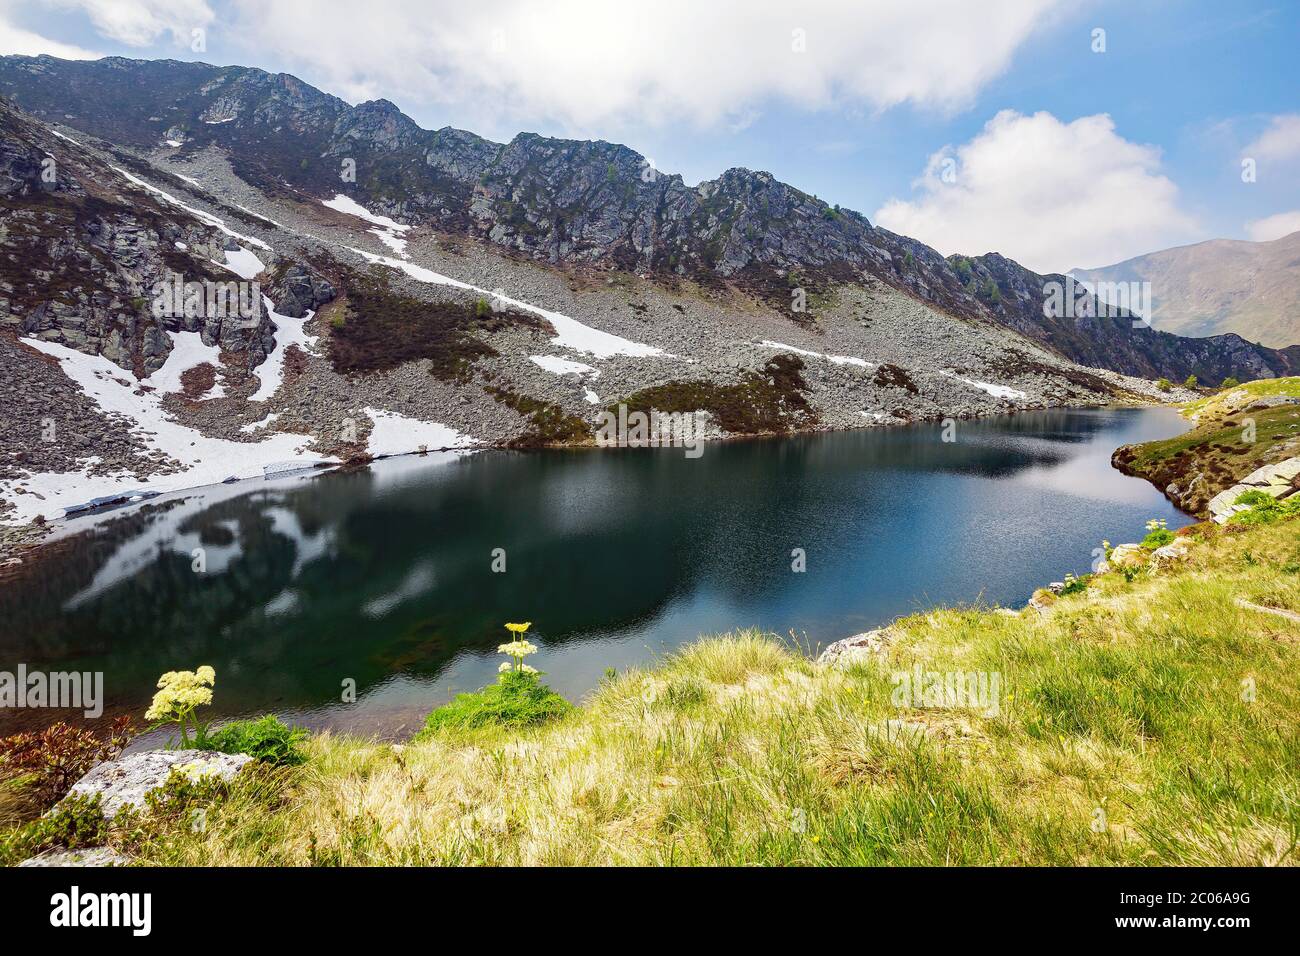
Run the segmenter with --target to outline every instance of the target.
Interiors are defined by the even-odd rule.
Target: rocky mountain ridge
[[[993,322],[1013,329],[1072,361],[1133,375],[1180,380],[1194,373],[1204,382],[1288,375],[1300,367],[1300,349],[1266,349],[1232,333],[1193,341],[1135,324],[1128,316],[1047,318],[1044,314],[1045,289],[1065,276],[1040,276],[999,255],[945,258],[923,244],[874,226],[860,214],[827,204],[764,173],[735,168],[694,187],[655,169],[638,153],[617,144],[563,140],[525,133],[502,145],[456,129],[423,130],[385,99],[351,106],[286,74],[174,61],[63,61],[48,57],[0,57],[0,88],[28,111],[141,151],[175,145],[180,157],[215,146],[227,152],[237,175],[268,193],[287,190],[324,198],[341,191],[375,212],[402,222],[485,239],[496,246],[535,261],[638,272],[668,283],[687,281],[743,288],[800,320],[809,316],[791,309],[796,290],[822,296],[845,284],[879,281],[961,318]]]

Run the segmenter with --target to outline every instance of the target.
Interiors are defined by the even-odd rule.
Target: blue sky
[[[493,0],[473,4],[273,0],[0,0],[0,50],[99,53],[236,63],[289,72],[351,101],[386,95],[427,128],[453,124],[501,140],[521,130],[624,142],[694,184],[734,165],[769,170],[782,179],[949,253],[1000,251],[1041,271],[1096,266],[1161,247],[1213,237],[1272,239],[1300,228],[1300,4],[1174,0],[1066,3],[1055,0],[943,0],[714,4],[662,0],[651,8],[568,0],[546,4]],[[1255,159],[1255,181],[1243,183],[1242,160]],[[204,50],[192,51],[194,29],[202,30]],[[1104,52],[1097,52],[1096,28],[1104,29]]]

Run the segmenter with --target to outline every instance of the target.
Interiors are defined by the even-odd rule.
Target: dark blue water
[[[1117,445],[1175,435],[1186,427],[1176,413],[1161,408],[1038,412],[957,426],[955,442],[944,442],[939,426],[872,430],[708,445],[698,460],[673,449],[495,452],[392,459],[359,471],[206,489],[101,518],[81,519],[29,576],[0,590],[0,667],[103,670],[111,710],[144,710],[160,672],[211,663],[219,674],[211,717],[275,711],[318,725],[389,735],[413,730],[430,707],[494,679],[504,621],[532,621],[537,664],[556,688],[575,699],[594,686],[606,669],[644,662],[700,635],[751,626],[823,644],[931,605],[973,602],[1019,606],[1042,584],[1089,570],[1101,540],[1140,540],[1147,519],[1163,516],[1175,528],[1186,520],[1149,484],[1114,472],[1108,461]],[[506,573],[492,571],[494,548],[505,550]],[[204,549],[206,571],[192,571],[193,549]],[[349,679],[358,687],[355,704],[340,699]],[[793,571],[795,548],[806,554],[806,571]]]

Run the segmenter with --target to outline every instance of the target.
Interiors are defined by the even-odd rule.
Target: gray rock
[[[847,667],[857,663],[883,659],[895,636],[887,627],[858,634],[832,643],[817,658],[817,664],[841,667]]]
[[[82,850],[54,850],[18,863],[18,867],[112,867],[127,866],[132,863],[132,858],[106,847]]]
[[[160,750],[135,753],[98,765],[72,787],[70,794],[88,796],[99,794],[104,815],[110,819],[127,806],[143,807],[146,794],[163,786],[174,768],[191,776],[214,777],[227,781],[233,779],[240,769],[253,758],[245,754],[232,755],[194,750]]]
[[[1209,516],[1217,523],[1224,523],[1235,513],[1246,510],[1246,506],[1236,504],[1237,499],[1246,492],[1256,490],[1265,492],[1275,498],[1283,499],[1300,492],[1300,457],[1293,457],[1282,461],[1261,467],[1231,487],[1221,492],[1211,499],[1208,505]]]

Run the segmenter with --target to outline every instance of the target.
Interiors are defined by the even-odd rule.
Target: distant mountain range
[[[1232,333],[1277,349],[1300,343],[1300,231],[1269,242],[1218,239],[1153,252],[1106,267],[1074,270],[1073,275],[1088,282],[1150,282],[1153,307],[1149,320],[1155,328],[1185,336],[1210,336]]]

